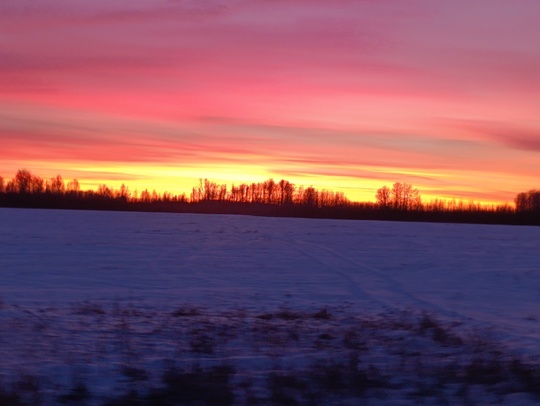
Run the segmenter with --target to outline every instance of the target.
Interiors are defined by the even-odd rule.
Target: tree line
[[[521,212],[540,212],[540,190],[533,189],[526,192],[519,193],[516,197],[515,202],[516,207],[516,211]]]
[[[96,190],[82,190],[77,178],[66,182],[60,175],[45,180],[25,169],[19,169],[12,179],[6,180],[0,176],[0,207],[31,207],[81,209],[151,211],[248,214],[281,216],[422,221],[465,222],[516,224],[540,224],[540,191],[536,190],[517,194],[514,207],[509,205],[485,205],[473,202],[438,199],[423,203],[420,191],[409,184],[397,182],[390,187],[384,185],[375,192],[375,202],[352,202],[342,192],[295,185],[284,179],[277,182],[271,179],[260,182],[234,184],[230,186],[201,178],[198,184],[193,187],[189,196],[183,193],[178,195],[167,192],[159,193],[154,190],[132,191],[123,183],[117,190],[101,183]]]
[[[251,203],[284,206],[288,206],[296,204],[312,207],[331,207],[348,206],[350,202],[343,192],[337,192],[329,190],[318,190],[311,186],[306,188],[302,186],[298,187],[286,180],[282,180],[275,182],[272,178],[262,182],[248,184],[244,183],[237,185],[233,184],[229,191],[226,184],[218,184],[207,179],[200,179],[199,184],[192,188],[190,199],[192,203],[208,201],[225,201],[237,203]]]
[[[17,171],[13,179],[5,182],[4,178],[0,177],[0,193],[8,194],[35,195],[45,194],[59,196],[73,196],[82,198],[97,197],[107,199],[138,203],[177,202],[189,203],[216,202],[250,203],[285,206],[290,205],[303,205],[313,207],[345,206],[351,203],[344,193],[327,190],[318,190],[313,187],[297,187],[286,179],[276,182],[272,179],[256,183],[233,185],[229,190],[226,184],[221,184],[205,179],[200,179],[199,184],[193,188],[189,198],[184,194],[177,195],[167,192],[160,193],[146,189],[141,192],[136,191],[132,192],[124,183],[117,190],[104,184],[99,185],[97,189],[82,191],[77,179],[67,182],[59,175],[47,180],[35,175],[26,169],[22,169]]]

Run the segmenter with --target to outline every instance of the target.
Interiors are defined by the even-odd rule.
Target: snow
[[[110,381],[120,365],[135,365],[150,372],[149,386],[168,359],[182,360],[183,364],[227,360],[250,376],[267,371],[276,359],[288,365],[305,365],[313,356],[333,358],[344,349],[331,339],[371,319],[370,335],[363,338],[370,344],[369,361],[383,371],[394,364],[387,349],[401,342],[399,351],[424,351],[431,341],[400,328],[377,329],[389,320],[413,320],[421,314],[430,314],[458,335],[476,334],[487,336],[506,351],[538,362],[540,348],[540,228],[532,227],[299,219],[217,215],[0,209],[0,320],[4,326],[0,336],[0,372],[7,383],[16,375],[48,375],[53,382],[45,382],[50,397],[54,387],[68,387],[75,374],[88,380],[93,393],[104,395],[122,391],[130,384]],[[408,398],[404,388],[389,397],[396,402]],[[330,309],[331,319],[311,317],[322,309]],[[477,386],[467,396],[489,399]],[[450,357],[464,359],[471,354],[452,349]],[[509,404],[516,399],[525,400],[521,394],[510,393],[505,400]],[[128,348],[138,355],[127,360],[123,357]],[[178,337],[198,342],[179,344]],[[255,384],[253,391],[265,391]],[[180,316],[170,316],[181,308]]]

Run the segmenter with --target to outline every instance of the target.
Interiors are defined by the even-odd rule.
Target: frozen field
[[[537,402],[539,393],[528,387],[539,382],[540,342],[540,228],[524,227],[271,218],[240,216],[0,209],[0,381],[5,393],[21,392],[21,402],[87,402],[91,404],[113,403],[127,393],[154,404],[159,388],[170,397],[176,396],[162,375],[166,369],[177,378],[187,371],[201,379],[223,383],[212,390],[223,400],[241,404],[309,403],[330,393],[323,403],[355,402],[358,397],[373,404],[413,403],[419,399],[443,403],[481,400],[504,404]],[[488,364],[518,357],[522,371],[507,379],[509,367],[499,364],[500,379],[476,380],[475,375],[490,375]],[[350,367],[354,362],[355,377],[362,383],[346,384],[331,374],[340,359]],[[294,381],[292,370],[310,377]],[[324,382],[339,382],[323,391]],[[432,382],[439,371],[445,379]],[[23,381],[29,389],[17,390]]]

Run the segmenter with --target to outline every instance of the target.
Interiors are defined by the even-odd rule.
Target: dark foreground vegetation
[[[352,202],[343,193],[300,186],[298,187],[286,180],[276,182],[272,179],[258,183],[234,185],[230,188],[205,179],[192,189],[190,196],[172,194],[167,192],[160,194],[155,191],[132,192],[124,184],[117,190],[102,184],[95,190],[82,190],[77,179],[65,183],[60,175],[46,181],[24,169],[18,171],[13,179],[7,181],[0,177],[0,207],[100,210],[222,214],[240,214],[283,217],[301,217],[343,219],[450,222],[494,224],[540,225],[540,191],[534,190],[518,194],[515,200],[515,207],[507,204],[499,205],[485,205],[473,202],[436,199],[427,203],[422,202],[420,192],[409,184],[396,182],[390,187],[384,186],[377,190],[375,202]]]
[[[364,404],[369,400],[388,404],[540,404],[540,366],[537,360],[515,353],[487,333],[455,320],[442,320],[430,313],[392,312],[381,314],[358,313],[346,308],[326,308],[301,311],[283,307],[268,311],[233,309],[216,312],[187,305],[168,310],[123,303],[84,302],[67,309],[23,309],[4,303],[3,321],[13,327],[0,333],[9,352],[0,369],[0,405],[81,405],[86,404],[110,406],[131,405],[327,405]],[[18,375],[5,369],[11,357],[21,356]]]

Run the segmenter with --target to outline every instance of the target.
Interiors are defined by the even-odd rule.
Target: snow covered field
[[[192,399],[215,404],[216,398],[205,398],[211,391],[224,403],[357,404],[358,398],[371,404],[470,402],[540,404],[540,256],[540,228],[526,227],[271,218],[241,216],[0,209],[0,387],[0,403],[17,395],[22,403],[61,403],[118,404],[122,401],[168,404],[163,399],[185,400],[175,387],[190,386]],[[200,381],[213,382],[213,386],[195,393]]]

